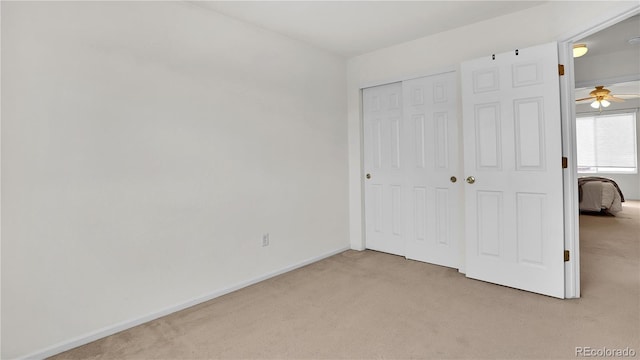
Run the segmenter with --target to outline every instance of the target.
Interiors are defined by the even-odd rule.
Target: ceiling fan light
[[[596,100],[597,101],[593,101],[590,105],[592,108],[597,109],[600,107],[600,103]]]
[[[610,106],[610,102],[606,100],[601,100],[600,102],[603,107],[607,107]]]
[[[586,44],[575,44],[573,47],[573,57],[575,58],[580,57],[584,55],[588,52],[588,48],[587,48]]]

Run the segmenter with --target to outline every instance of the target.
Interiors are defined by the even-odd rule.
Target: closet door
[[[459,204],[461,185],[458,181],[459,171],[457,102],[455,73],[451,72],[443,74],[410,80],[403,83],[405,132],[409,149],[406,154],[406,163],[407,185],[409,201],[406,243],[406,258],[451,267],[458,268],[460,255],[459,246],[460,210]]]
[[[364,135],[365,207],[365,224],[366,248],[404,256],[405,250],[406,216],[405,203],[406,199],[405,190],[406,147],[402,114],[402,83],[394,83],[363,90]]]

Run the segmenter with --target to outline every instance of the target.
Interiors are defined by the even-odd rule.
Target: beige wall
[[[346,60],[295,41],[230,19],[184,2],[2,2],[2,359],[7,359],[47,350],[120,326],[348,247],[346,93]],[[271,246],[261,248],[261,235],[270,232]]]

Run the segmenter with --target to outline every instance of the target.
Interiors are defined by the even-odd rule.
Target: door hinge
[[[568,250],[564,250],[564,261],[567,262],[570,260],[570,251]]]
[[[566,157],[562,157],[562,168],[568,168],[568,158]]]
[[[565,73],[564,69],[564,65],[562,64],[558,64],[558,71],[560,76],[563,76]]]

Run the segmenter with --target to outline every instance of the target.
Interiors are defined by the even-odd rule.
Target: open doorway
[[[588,292],[593,287],[605,286],[621,274],[635,273],[635,268],[624,270],[625,264],[636,264],[638,256],[637,234],[640,230],[640,175],[638,169],[640,129],[640,70],[640,16],[637,11],[608,26],[582,37],[575,36],[572,43],[583,44],[590,50],[583,56],[573,59],[573,82],[576,102],[572,118],[575,141],[573,145],[575,167],[570,169],[580,185],[576,189],[578,193],[580,214],[576,222],[578,226],[580,263],[576,287],[579,295],[581,282],[583,292]]]

